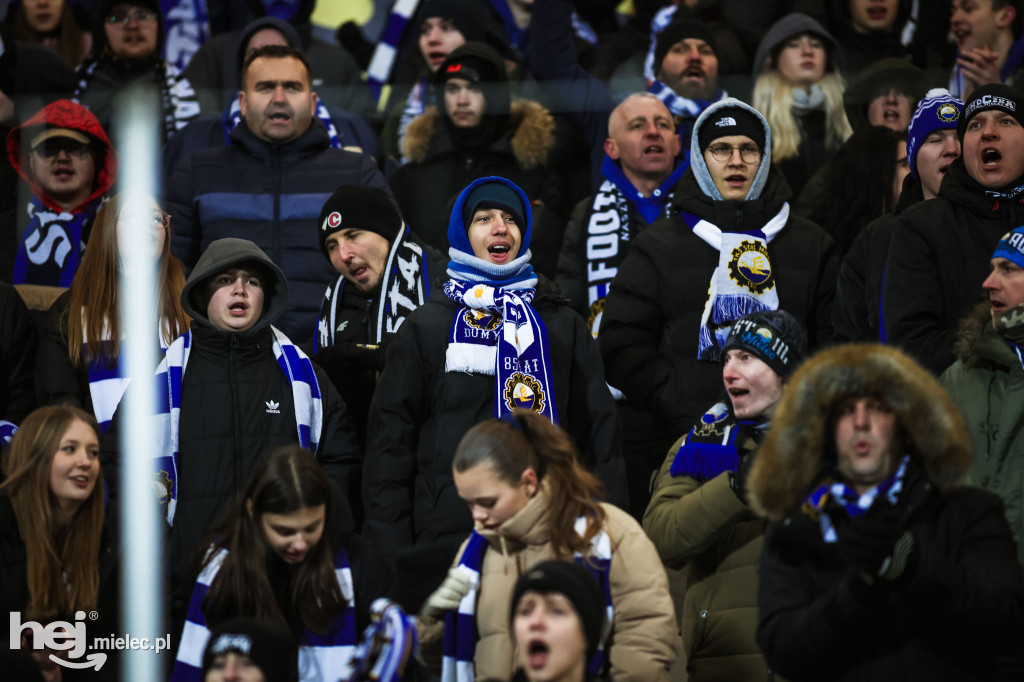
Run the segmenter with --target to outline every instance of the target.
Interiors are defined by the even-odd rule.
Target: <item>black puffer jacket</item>
[[[183,308],[192,318],[192,344],[182,381],[179,430],[178,497],[169,550],[172,566],[172,588],[176,598],[182,597],[186,569],[201,536],[225,504],[244,487],[256,463],[273,448],[298,441],[291,385],[274,357],[271,323],[280,317],[287,303],[288,285],[278,269],[256,246],[235,240],[211,245],[200,259],[182,291]],[[205,310],[196,309],[191,291],[218,272],[248,260],[264,263],[277,279],[271,286],[264,282],[264,313],[252,329],[239,333],[218,330],[210,324]],[[322,398],[323,422],[316,456],[327,472],[346,492],[355,489],[360,453],[345,404],[323,372],[316,371]],[[117,490],[116,464],[120,459],[118,435],[121,412],[119,408],[102,443],[102,461],[113,495]]]
[[[994,196],[968,174],[962,157],[953,162],[942,182],[938,197],[907,209],[897,218],[887,262],[882,296],[884,327],[887,342],[899,346],[937,375],[954,362],[952,348],[959,320],[967,314],[981,292],[981,284],[990,272],[990,258],[1001,236],[1024,223],[1024,192],[1019,192],[1015,198]],[[1003,191],[1008,195],[1014,190],[1012,186]]]
[[[603,315],[599,343],[609,382],[650,412],[656,425],[651,437],[662,453],[720,398],[722,387],[720,362],[698,360],[698,335],[712,275],[719,263],[719,252],[691,231],[677,211],[689,212],[719,227],[724,232],[742,232],[760,229],[793,195],[777,167],[771,167],[758,199],[742,201],[715,201],[701,189],[694,171],[708,172],[701,157],[684,173],[674,192],[673,217],[662,219],[644,229],[633,243],[610,289]],[[788,222],[767,246],[780,306],[806,325],[811,350],[828,342],[831,337],[831,308],[838,265],[831,238],[816,224],[790,214]],[[715,104],[702,115],[702,119],[715,111]]]
[[[7,420],[17,424],[36,407],[36,397],[33,382],[36,358],[37,340],[36,326],[25,304],[15,288],[0,281],[0,420]]]
[[[457,305],[437,290],[429,302],[412,313],[392,341],[370,412],[364,478],[364,496],[367,507],[364,535],[384,546],[396,549],[419,543],[463,539],[473,527],[466,503],[458,497],[452,477],[451,463],[457,444],[470,426],[494,416],[495,377],[479,374],[445,371],[445,357]],[[547,328],[554,385],[560,424],[576,442],[584,465],[603,481],[609,503],[626,506],[625,472],[621,457],[620,426],[614,403],[606,386],[597,348],[582,319],[568,307],[551,282],[541,278],[533,305]]]

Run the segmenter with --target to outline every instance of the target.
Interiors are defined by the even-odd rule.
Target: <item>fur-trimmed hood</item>
[[[507,142],[518,163],[526,170],[534,169],[545,164],[554,145],[554,120],[550,112],[537,102],[529,100],[517,100],[512,103],[510,116],[511,134]],[[436,106],[431,106],[409,124],[402,143],[402,155],[412,163],[421,163],[431,155],[445,149],[450,145],[443,123],[441,114]]]
[[[754,460],[748,484],[751,507],[760,514],[776,521],[799,505],[828,463],[821,460],[835,449],[826,445],[831,436],[832,411],[842,399],[853,396],[876,396],[886,403],[896,416],[909,440],[911,454],[917,457],[931,482],[943,491],[959,483],[972,461],[971,444],[960,412],[944,389],[929,372],[898,350],[877,344],[849,344],[822,351],[805,362],[791,378],[776,412],[771,427]]]
[[[1003,336],[995,330],[992,322],[991,305],[989,301],[981,300],[964,316],[959,325],[957,337],[954,343],[953,352],[959,362],[967,369],[982,368],[1004,370],[1016,364],[1019,365],[1019,361]]]

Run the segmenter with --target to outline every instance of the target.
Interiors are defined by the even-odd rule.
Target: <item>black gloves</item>
[[[843,528],[837,528],[836,552],[846,562],[860,570],[860,577],[871,585],[878,579],[891,582],[897,580],[905,573],[915,545],[912,533],[906,529],[898,511],[885,504],[883,510],[877,511],[873,508],[865,515],[851,519]]]
[[[737,471],[730,473],[729,479],[730,487],[740,501],[747,506],[748,503],[746,485],[754,457],[756,451],[752,451],[742,457],[738,466]]]

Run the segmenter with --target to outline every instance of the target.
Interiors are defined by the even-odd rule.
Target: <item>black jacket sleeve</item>
[[[340,485],[354,505],[360,499],[362,454],[356,434],[346,405],[335,387],[321,368],[315,368],[317,378],[321,390],[323,410],[323,425],[317,449],[317,457],[327,474]]]
[[[586,237],[585,228],[583,223],[591,204],[589,197],[576,204],[566,228],[558,260],[556,281],[563,294],[570,300],[572,308],[586,319],[589,313],[588,307],[586,262],[583,256],[582,245]]]
[[[70,359],[67,342],[66,319],[68,295],[64,294],[60,297],[40,320],[39,342],[35,378],[35,389],[41,405],[65,404],[92,411],[91,399],[83,372],[78,369]]]
[[[17,424],[37,406],[33,378],[36,362],[37,336],[36,327],[25,304],[15,288],[0,282],[0,418]]]

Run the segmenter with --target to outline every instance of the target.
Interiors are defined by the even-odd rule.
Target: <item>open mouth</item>
[[[990,298],[990,304],[993,310],[998,312],[1004,310],[1006,306],[1002,301],[996,298]]]
[[[360,265],[354,267],[350,269],[352,276],[357,279],[363,276],[367,272],[368,268],[366,265]]]
[[[962,27],[952,28],[953,35],[957,43],[960,43],[970,35],[970,29]]]
[[[749,394],[749,390],[740,388],[729,388],[728,391],[729,395],[733,398],[743,397]]]
[[[945,175],[949,168],[951,164],[952,163],[941,166],[940,166],[938,170],[940,174]]]
[[[268,115],[268,119],[274,121],[282,122],[286,122],[291,119],[290,115],[285,112],[274,112]]]
[[[997,166],[1001,160],[1001,154],[997,149],[989,148],[982,151],[981,157],[983,164],[986,168],[993,168]]]
[[[506,244],[494,244],[488,247],[488,252],[494,254],[503,255],[509,253],[510,249],[510,246]]]
[[[429,51],[427,54],[427,58],[430,63],[438,63],[443,62],[447,55],[447,52],[441,51],[436,50],[434,51]]]
[[[883,113],[883,119],[887,122],[898,122],[900,118],[900,114],[898,110],[890,108],[886,108]]]
[[[229,310],[233,313],[238,314],[242,314],[246,312],[248,308],[247,304],[241,302],[237,302],[229,305]]]
[[[746,183],[747,179],[744,175],[734,174],[732,175],[726,176],[725,180],[730,186],[735,187],[740,187]]]
[[[867,10],[867,14],[869,18],[875,21],[883,20],[887,15],[887,9],[884,7],[872,7]]]
[[[643,151],[644,154],[662,154],[665,152],[665,148],[660,145],[650,145],[645,147]]]
[[[70,168],[62,167],[54,170],[54,175],[59,178],[68,178],[74,175],[73,171]]]
[[[543,668],[546,664],[549,656],[550,650],[547,644],[538,640],[533,640],[528,643],[527,652],[527,661],[528,665],[531,669],[536,670]]]
[[[698,65],[694,65],[686,68],[683,72],[682,76],[685,78],[703,79],[705,75],[702,67]]]
[[[80,488],[84,488],[88,486],[90,481],[89,476],[79,475],[69,478],[75,486]]]

